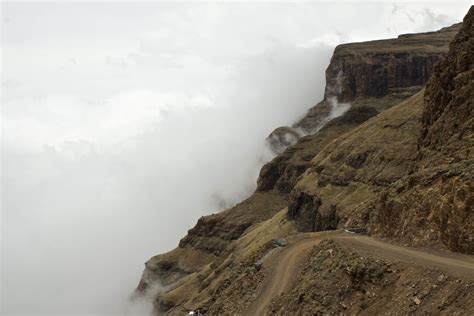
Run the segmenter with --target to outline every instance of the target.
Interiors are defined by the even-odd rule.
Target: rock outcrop
[[[288,219],[295,221],[296,228],[302,232],[312,232],[330,230],[336,229],[338,224],[338,220],[335,207],[328,208],[325,213],[320,210],[321,200],[316,196],[308,194],[304,192],[299,192],[296,196],[291,199],[288,206]]]

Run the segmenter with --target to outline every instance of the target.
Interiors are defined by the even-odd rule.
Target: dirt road
[[[255,300],[249,307],[244,315],[264,315],[272,299],[276,296],[290,289],[293,282],[304,259],[311,249],[318,244],[325,238],[336,240],[351,248],[368,252],[378,257],[393,260],[400,260],[410,264],[414,264],[441,269],[453,274],[470,279],[474,279],[474,257],[468,256],[436,252],[398,246],[380,241],[370,237],[342,232],[322,232],[320,233],[301,234],[290,241],[290,245],[275,255],[266,262],[264,266],[269,271],[265,280],[261,291]]]

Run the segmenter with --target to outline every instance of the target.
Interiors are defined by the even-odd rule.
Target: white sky
[[[253,190],[258,169],[269,156],[263,145],[264,138],[277,126],[291,123],[322,98],[324,87],[324,72],[335,45],[339,43],[394,37],[401,33],[430,31],[461,21],[471,2],[460,2],[403,4],[381,3],[136,3],[2,3],[2,61],[1,65],[2,147],[2,315],[127,315],[137,315],[136,311],[127,313],[127,296],[137,283],[145,260],[157,253],[173,248],[200,216],[242,199]]]
[[[53,4],[3,3],[2,42],[3,59],[2,84],[4,115],[13,120],[35,120],[28,131],[23,131],[14,139],[35,137],[38,142],[60,142],[65,139],[94,138],[117,132],[131,118],[139,126],[155,105],[140,104],[132,110],[122,109],[123,117],[116,117],[106,106],[111,102],[128,103],[130,98],[161,98],[161,94],[190,98],[207,105],[216,105],[214,98],[224,90],[233,88],[243,62],[256,57],[278,58],[279,45],[290,49],[307,48],[323,44],[333,46],[338,43],[392,37],[401,33],[434,30],[460,20],[467,9],[469,2],[457,5],[449,3],[399,5],[386,3],[346,4],[314,3],[203,4],[175,3],[125,3],[117,4],[88,2],[61,5]],[[32,112],[32,104],[41,104],[56,116],[53,127],[48,116],[46,127],[35,118],[24,117]],[[87,114],[82,113],[82,109],[98,113],[92,116],[112,115],[113,126],[105,128]],[[71,125],[67,135],[58,137],[64,126],[54,127],[65,120]],[[51,98],[59,98],[64,105],[60,110],[54,105],[59,101]],[[85,125],[77,118],[84,115],[88,117]]]

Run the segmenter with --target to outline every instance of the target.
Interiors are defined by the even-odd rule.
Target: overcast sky
[[[324,73],[335,45],[340,43],[394,37],[401,33],[431,31],[461,21],[471,2],[450,2],[442,3],[395,4],[389,3],[209,3],[103,3],[81,2],[73,4],[29,3],[2,3],[2,68],[1,72],[2,128],[2,315],[146,315],[148,306],[129,305],[127,299],[139,280],[144,261],[156,254],[173,248],[200,216],[233,204],[253,192],[259,167],[271,157],[264,147],[264,138],[277,126],[291,124],[322,98],[324,89]]]

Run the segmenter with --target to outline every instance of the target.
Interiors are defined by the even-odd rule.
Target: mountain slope
[[[405,244],[474,253],[473,191],[472,74],[472,38],[474,9],[471,8],[463,23],[440,31],[417,35],[405,35],[393,40],[349,44],[338,47],[328,69],[326,96],[353,103],[352,107],[343,115],[330,121],[315,133],[303,137],[262,168],[258,181],[257,191],[247,200],[223,212],[201,218],[174,251],[153,257],[147,263],[137,291],[145,292],[157,281],[168,288],[155,298],[156,313],[178,314],[190,309],[201,308],[211,314],[242,314],[255,299],[268,272],[266,267],[286,244],[306,232],[336,229],[351,226],[368,226],[373,235]],[[433,77],[425,90],[420,90],[433,70],[433,58],[448,50],[447,43],[459,29],[446,57],[435,67]],[[370,311],[374,300],[358,300],[358,311]],[[300,312],[274,302],[271,309],[283,313]],[[361,289],[357,284],[347,290],[347,298],[356,297]],[[341,313],[345,308],[322,304],[318,308]],[[417,310],[416,305],[411,309],[402,309],[403,300],[396,300],[392,307],[409,312]],[[412,276],[420,269],[407,263],[403,271]],[[432,297],[431,303],[439,305],[446,296]],[[284,300],[293,307],[295,297],[289,294]],[[392,291],[402,291],[403,284],[393,283]],[[313,109],[308,114],[309,120],[318,123]],[[467,293],[471,295],[472,289],[468,283],[462,283]],[[307,283],[303,283],[292,292],[303,291]],[[433,270],[427,279],[433,281],[437,272]],[[450,311],[460,311],[460,305],[452,305]],[[362,279],[370,284],[386,281]],[[335,71],[334,65],[342,65],[343,71]],[[362,256],[371,262],[370,255],[365,251]],[[334,90],[333,78],[340,85]],[[304,269],[301,279],[309,278]],[[316,255],[306,260],[319,260]],[[365,269],[360,276],[365,278]],[[315,276],[320,278],[324,271]]]

